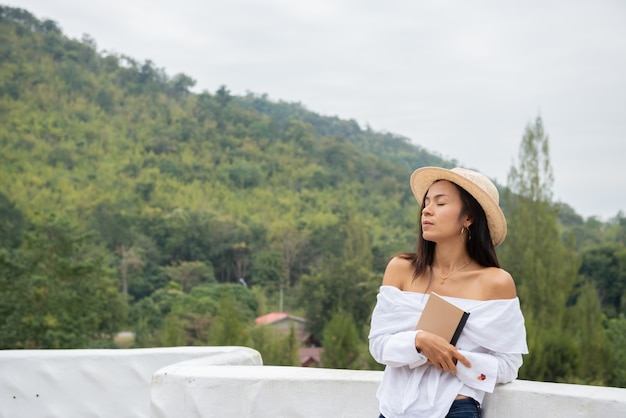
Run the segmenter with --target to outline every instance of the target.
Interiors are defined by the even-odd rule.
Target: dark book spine
[[[459,322],[450,342],[452,345],[456,345],[456,344],[465,325],[469,316],[469,312],[464,312]]]

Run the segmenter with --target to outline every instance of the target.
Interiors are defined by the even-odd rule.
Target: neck
[[[457,268],[471,261],[471,259],[464,246],[457,245],[441,246],[437,244],[432,265],[437,268],[444,271],[449,271],[455,268]]]
[[[472,259],[468,257],[468,258],[463,261],[460,261],[457,263],[446,265],[442,265],[434,263],[432,267],[441,275],[445,277],[448,277],[459,271],[464,269],[472,263]]]

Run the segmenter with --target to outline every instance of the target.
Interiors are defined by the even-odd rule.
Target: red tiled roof
[[[258,325],[266,324],[270,324],[275,322],[286,318],[289,316],[287,313],[281,312],[276,312],[272,313],[269,313],[265,315],[258,317],[255,319],[255,323]]]

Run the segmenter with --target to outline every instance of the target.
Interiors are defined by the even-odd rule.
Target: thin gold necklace
[[[470,264],[472,260],[471,259],[466,263],[464,264],[460,267],[444,275],[445,274],[440,274],[441,277],[440,282],[441,285],[444,285],[447,279],[451,277],[453,275],[469,265]]]

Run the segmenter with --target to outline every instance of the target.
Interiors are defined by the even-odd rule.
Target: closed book
[[[455,346],[470,314],[432,291],[427,301],[422,314],[419,319],[417,324],[416,329],[433,333],[442,337]]]

